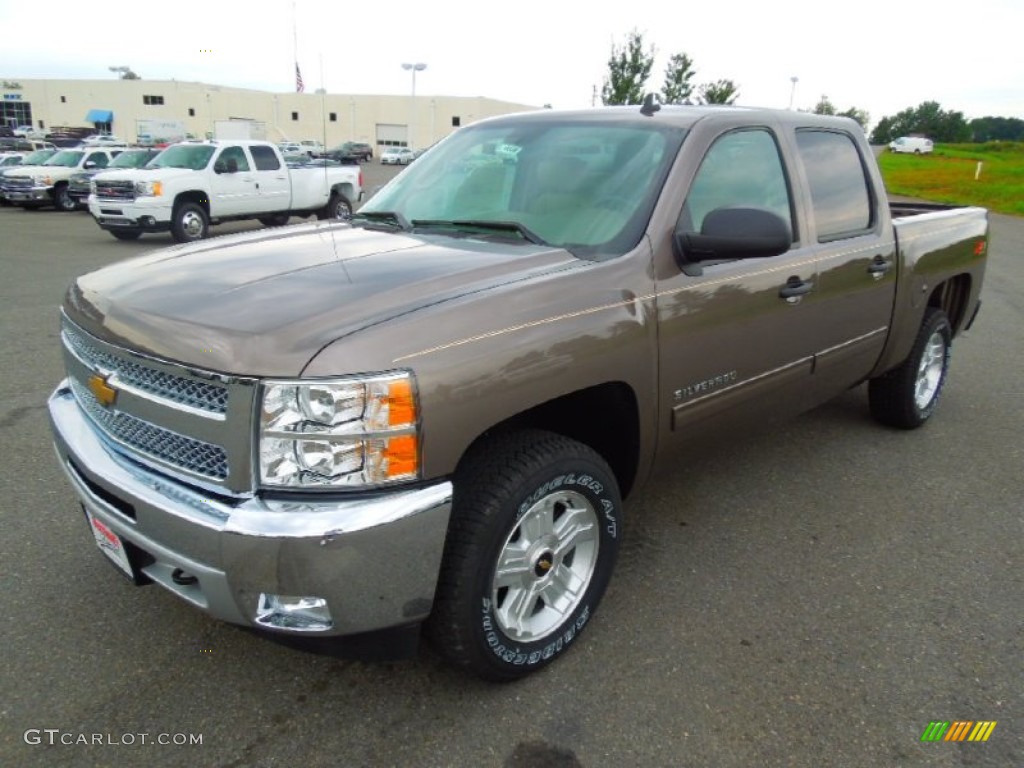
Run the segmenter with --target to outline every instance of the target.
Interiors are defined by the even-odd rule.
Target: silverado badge
[[[107,408],[113,405],[116,401],[118,390],[109,385],[105,377],[95,374],[89,378],[88,383],[89,388],[100,404]]]

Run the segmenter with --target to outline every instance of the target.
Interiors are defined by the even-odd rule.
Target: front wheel
[[[77,208],[77,202],[69,195],[67,184],[57,185],[54,191],[54,204],[57,209],[64,212],[74,212]]]
[[[622,506],[616,479],[603,459],[588,446],[554,433],[530,430],[493,437],[472,449],[455,474],[453,508],[433,612],[426,628],[439,654],[485,679],[515,680],[543,667],[566,652],[593,615],[611,577],[618,549]]]
[[[937,406],[949,368],[952,336],[952,327],[945,313],[936,307],[929,307],[926,311],[922,324],[909,355],[899,367],[869,381],[869,406],[875,419],[886,425],[904,429],[911,429],[921,426],[932,414]]]
[[[204,210],[199,204],[192,202],[183,202],[176,207],[172,216],[171,231],[173,238],[180,243],[185,243],[200,240],[206,237],[209,225],[207,216]]]

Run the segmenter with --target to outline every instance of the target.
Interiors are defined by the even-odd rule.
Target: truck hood
[[[102,179],[109,181],[153,181],[158,180],[165,182],[182,177],[193,176],[199,172],[190,169],[176,168],[148,168],[134,169],[127,168],[121,169],[104,170]]]
[[[564,250],[542,246],[387,233],[327,222],[240,234],[161,250],[81,276],[70,288],[63,308],[71,320],[97,337],[125,347],[212,371],[257,376],[295,376],[326,344],[392,318],[504,284],[579,265],[580,261]]]

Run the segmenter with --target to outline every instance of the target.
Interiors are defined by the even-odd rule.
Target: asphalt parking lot
[[[626,536],[612,585],[582,641],[554,666],[519,683],[493,686],[445,667],[427,647],[413,661],[367,663],[301,653],[207,618],[158,588],[133,589],[116,574],[96,548],[52,454],[44,400],[62,376],[56,310],[67,283],[82,273],[172,242],[165,234],[123,244],[97,228],[87,215],[2,208],[0,212],[0,339],[3,520],[4,608],[0,766],[63,766],[624,766],[1024,766],[1024,366],[1024,220],[995,215],[984,303],[977,325],[954,345],[952,371],[937,417],[916,433],[885,430],[870,421],[863,387],[776,430],[725,436],[647,486],[627,504]],[[921,743],[922,733],[932,720],[997,721],[986,743]],[[374,163],[364,169],[369,189],[397,171]],[[215,234],[260,226],[246,223],[215,228]]]

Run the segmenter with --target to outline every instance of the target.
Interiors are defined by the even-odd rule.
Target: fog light
[[[156,221],[153,216],[144,216],[140,219],[144,227],[151,227],[155,225]]]
[[[261,626],[298,632],[310,632],[325,631],[333,628],[333,622],[326,599],[310,596],[291,596],[260,593],[255,619],[255,623]]]

